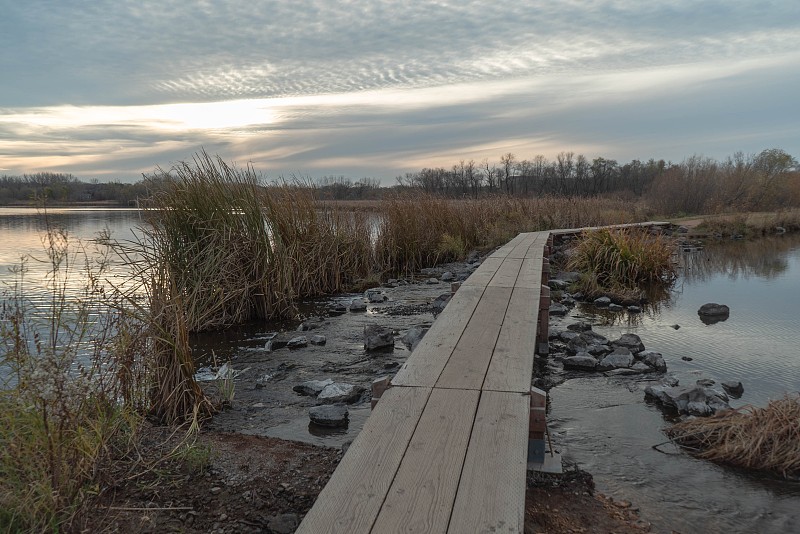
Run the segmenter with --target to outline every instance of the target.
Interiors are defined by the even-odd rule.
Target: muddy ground
[[[369,413],[369,386],[375,378],[393,374],[411,353],[398,337],[411,326],[429,326],[435,319],[430,303],[437,297],[450,292],[450,282],[428,283],[429,278],[450,271],[457,278],[466,278],[476,264],[453,264],[395,286],[382,288],[386,301],[368,304],[366,312],[331,313],[331,309],[363,295],[345,295],[305,304],[295,320],[240,328],[194,338],[195,354],[200,361],[218,366],[227,361],[238,373],[231,403],[206,423],[191,451],[136,477],[120,476],[103,495],[97,507],[83,523],[86,532],[140,532],[292,533],[334,470],[346,447],[358,433]],[[564,476],[529,474],[526,514],[526,532],[639,533],[649,529],[630,502],[616,503],[594,492],[591,475],[569,465]],[[297,394],[292,388],[303,381],[326,379],[363,386],[366,392],[349,407],[350,419],[346,429],[326,429],[309,423],[308,408],[319,403],[314,398]],[[397,339],[394,350],[368,354],[363,348],[363,328],[370,323],[393,329]],[[325,335],[326,344],[293,350],[283,347],[269,352],[264,345],[276,333],[275,341],[287,341],[297,335]],[[158,458],[176,444],[164,429],[150,428],[146,454]],[[204,383],[209,395],[221,400],[217,381]],[[296,331],[304,324],[314,329],[303,332]]]

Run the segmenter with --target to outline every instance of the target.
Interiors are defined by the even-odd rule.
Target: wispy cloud
[[[6,3],[0,25],[0,166],[14,172],[61,168],[80,175],[136,177],[142,170],[185,158],[201,147],[241,160],[252,160],[270,172],[349,173],[390,177],[406,170],[462,158],[496,157],[503,151],[550,154],[568,148],[618,157],[677,157],[695,152],[724,153],[780,144],[790,152],[798,146],[798,131],[781,108],[791,101],[788,87],[796,87],[800,61],[796,45],[800,37],[800,6],[795,2],[695,1],[574,0],[563,2],[520,2],[516,0],[399,3],[386,0],[270,0],[186,1],[100,0],[94,2],[32,0]]]

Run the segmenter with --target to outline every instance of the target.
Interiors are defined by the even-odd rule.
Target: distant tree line
[[[392,186],[383,187],[376,178],[364,178],[355,181],[344,176],[326,176],[318,180],[295,180],[298,186],[313,187],[319,200],[375,200],[392,191],[419,191],[454,198],[476,198],[489,195],[590,197],[595,196],[616,196],[644,202],[656,213],[666,215],[707,213],[736,210],[770,210],[800,205],[800,170],[796,159],[781,149],[773,148],[754,154],[737,153],[721,161],[694,155],[679,163],[651,159],[644,161],[636,159],[624,164],[602,157],[591,159],[573,152],[561,152],[553,160],[539,154],[531,159],[522,159],[511,153],[502,154],[498,162],[462,160],[448,169],[443,167],[427,168],[398,177]],[[134,184],[115,182],[81,181],[71,174],[41,172],[34,174],[0,177],[0,205],[21,204],[36,202],[130,205],[159,188],[159,181],[173,179],[169,172],[153,174]]]
[[[0,205],[30,204],[35,203],[70,204],[104,204],[122,206],[134,205],[136,199],[146,194],[146,189],[143,181],[132,184],[117,182],[102,183],[96,180],[85,182],[70,174],[45,172],[20,176],[0,175]]]

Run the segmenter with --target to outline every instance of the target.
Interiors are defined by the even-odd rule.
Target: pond
[[[671,373],[685,385],[706,377],[717,381],[740,380],[746,389],[741,399],[730,401],[733,407],[749,404],[764,406],[770,400],[800,389],[800,237],[786,236],[747,242],[713,243],[704,250],[681,253],[682,275],[669,299],[655,304],[648,313],[636,315],[606,313],[589,305],[580,305],[564,323],[580,318],[601,324],[593,329],[613,340],[626,331],[639,335],[648,349],[662,352]],[[652,447],[667,440],[662,429],[670,423],[658,406],[644,402],[644,388],[653,381],[642,379],[577,376],[550,390],[551,403],[550,424],[557,442],[561,444],[565,457],[593,474],[599,491],[635,504],[657,532],[800,532],[800,483],[783,481],[695,459],[666,444],[657,450]],[[713,324],[704,324],[696,313],[700,306],[711,301],[730,306],[729,319]]]
[[[717,381],[742,380],[746,393],[731,405],[764,405],[770,400],[800,390],[800,237],[784,236],[749,242],[723,242],[699,251],[681,253],[682,274],[669,299],[654,304],[643,315],[613,314],[580,304],[563,323],[583,317],[598,325],[595,330],[611,339],[629,331],[640,335],[648,349],[662,352],[671,372],[684,384],[706,377]],[[643,518],[653,523],[654,532],[800,532],[800,484],[699,461],[666,445],[656,450],[652,447],[667,440],[661,429],[671,423],[658,407],[645,402],[643,390],[651,382],[646,379],[575,376],[550,391],[549,426],[566,459],[576,463],[594,475],[598,490],[639,507]],[[12,284],[15,278],[10,269],[25,255],[44,257],[41,234],[46,228],[43,216],[32,209],[0,208],[0,286]],[[116,239],[129,239],[140,218],[135,210],[65,209],[48,211],[48,221],[67,230],[76,239],[89,240],[107,228]],[[245,328],[194,338],[203,353],[213,351],[237,361],[264,344],[257,333],[281,329],[281,325],[261,325],[255,330]],[[49,266],[33,260],[27,262],[26,297],[43,303],[47,297],[43,279]],[[697,309],[706,302],[726,303],[732,311],[726,321],[708,325],[699,320]],[[353,338],[341,343],[342,358],[360,362],[361,355],[346,351],[357,351],[360,335],[355,328]],[[309,425],[302,423],[298,430],[286,429],[287,435],[301,435]],[[314,443],[329,444],[331,438],[314,436]],[[305,406],[296,406],[297,417],[305,417]],[[276,358],[257,355],[269,366]],[[327,352],[336,351],[335,343],[330,341]],[[126,273],[118,271],[113,274],[123,279]],[[398,351],[397,360],[407,355]]]

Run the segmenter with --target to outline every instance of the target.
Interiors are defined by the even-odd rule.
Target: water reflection
[[[771,279],[778,277],[785,273],[789,267],[787,253],[798,246],[798,239],[787,236],[785,237],[771,237],[750,241],[723,241],[712,243],[708,248],[695,251],[683,251],[679,252],[680,266],[683,271],[683,280],[693,282],[701,282],[722,274],[734,280],[741,278],[746,280],[752,277]]]

